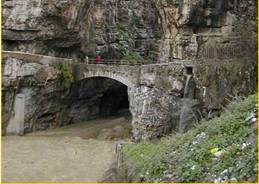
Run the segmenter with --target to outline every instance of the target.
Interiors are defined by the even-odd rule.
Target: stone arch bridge
[[[104,77],[108,78],[113,79],[122,83],[131,88],[139,86],[141,77],[140,75],[144,75],[144,73],[140,71],[143,69],[147,72],[145,69],[149,69],[149,73],[150,71],[154,71],[154,68],[163,68],[169,65],[173,65],[177,67],[177,69],[188,66],[193,66],[187,62],[179,62],[159,64],[146,64],[138,63],[134,65],[127,61],[123,62],[111,62],[107,63],[103,62],[99,64],[93,62],[89,63],[83,62],[79,62],[72,59],[54,57],[36,54],[33,54],[15,51],[3,51],[3,62],[4,66],[7,58],[14,58],[21,61],[25,66],[29,64],[30,65],[33,63],[39,64],[39,66],[46,67],[54,66],[60,64],[64,64],[68,65],[72,72],[75,80],[81,80],[86,78],[97,77]],[[21,77],[27,75],[20,73]],[[169,67],[171,69],[173,68]]]
[[[46,77],[37,77],[43,80],[55,80],[57,76],[53,74],[53,70],[47,70],[58,64],[66,64],[70,69],[76,81],[94,77],[104,77],[116,80],[124,84],[128,87],[128,93],[130,105],[130,110],[133,117],[132,123],[133,129],[133,136],[136,140],[151,139],[162,135],[168,133],[171,129],[176,127],[179,120],[179,109],[182,105],[182,101],[181,97],[185,87],[186,73],[186,67],[191,65],[187,62],[179,62],[159,64],[143,64],[139,63],[135,65],[122,63],[103,64],[91,64],[83,62],[78,62],[72,59],[60,58],[41,55],[10,51],[3,51],[3,90],[10,88],[16,82],[23,78],[29,78],[39,74],[46,73]],[[31,111],[29,108],[30,104],[25,94],[16,94],[15,91],[11,105],[5,104],[4,107],[6,116],[4,121],[6,130],[7,132],[23,133],[24,129],[23,121],[34,121],[28,118]],[[16,98],[24,98],[24,101],[18,107],[22,105],[25,109],[23,114],[19,113],[19,117],[15,117],[15,112],[19,111],[15,105]],[[10,129],[10,124],[14,124],[14,122],[20,122],[19,127],[12,125]],[[32,86],[28,84],[25,91],[29,91]]]
[[[73,72],[76,80],[80,80],[88,78],[97,77],[104,77],[108,78],[113,79],[122,83],[128,87],[131,88],[137,87],[139,84],[140,67],[136,66],[118,65],[117,66],[113,65],[100,65],[102,64],[94,65],[88,65],[79,63],[73,66]]]

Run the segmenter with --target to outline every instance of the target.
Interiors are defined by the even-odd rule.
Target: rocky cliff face
[[[154,2],[148,0],[134,1],[121,1],[115,0],[95,1],[69,0],[65,1],[45,0],[29,0],[25,1],[22,0],[18,1],[3,1],[4,14],[3,23],[5,46],[6,49],[19,50],[35,53],[50,55],[70,57],[74,55],[78,57],[81,55],[95,56],[98,51],[107,58],[119,58],[136,49],[143,55],[147,54],[151,47],[156,47],[154,41],[160,38],[161,30],[158,21],[158,11]]]
[[[202,48],[208,46],[217,44],[221,46],[226,46],[226,42],[230,42],[234,36],[249,36],[245,33],[248,32],[251,37],[256,36],[257,14],[256,8],[258,4],[256,0],[170,0],[131,0],[127,1],[123,0],[105,0],[101,1],[67,0],[62,1],[52,0],[4,0],[2,4],[3,8],[3,30],[4,48],[7,50],[19,50],[27,52],[66,57],[83,57],[86,55],[93,57],[98,53],[102,54],[105,58],[121,58],[132,52],[140,54],[142,57],[163,62],[177,58],[179,59],[196,58],[202,55]]]

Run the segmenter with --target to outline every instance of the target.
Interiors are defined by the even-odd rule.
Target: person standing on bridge
[[[97,55],[96,58],[96,62],[97,64],[101,62],[103,60],[101,56],[99,55]]]

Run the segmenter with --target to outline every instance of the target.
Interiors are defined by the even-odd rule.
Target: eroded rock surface
[[[174,0],[170,1],[164,0],[142,0],[136,1],[132,0],[128,1],[110,0],[96,1],[68,0],[64,1],[50,0],[4,0],[2,4],[3,8],[3,37],[4,49],[9,50],[18,50],[33,53],[38,53],[49,55],[71,57],[75,55],[78,57],[84,55],[95,56],[97,51],[106,58],[120,58],[126,55],[130,52],[137,52],[145,58],[154,59],[158,61],[163,62],[176,58],[180,59],[193,58],[203,55],[203,51],[204,47],[218,45],[223,48],[236,36],[246,38],[256,36],[257,0],[221,0],[217,1],[213,0]],[[247,31],[251,35],[246,35]],[[238,43],[235,40],[233,44]]]

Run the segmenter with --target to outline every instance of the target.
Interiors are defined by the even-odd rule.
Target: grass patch
[[[257,103],[257,96],[253,95],[241,102],[234,102],[228,106],[223,114],[219,117],[208,121],[204,121],[195,128],[182,135],[176,134],[164,138],[155,144],[147,142],[125,147],[124,150],[129,159],[141,170],[141,175],[148,181],[163,181],[186,182],[212,182],[218,179],[229,181],[255,181],[257,174],[257,130],[248,125],[245,120],[253,111]]]

